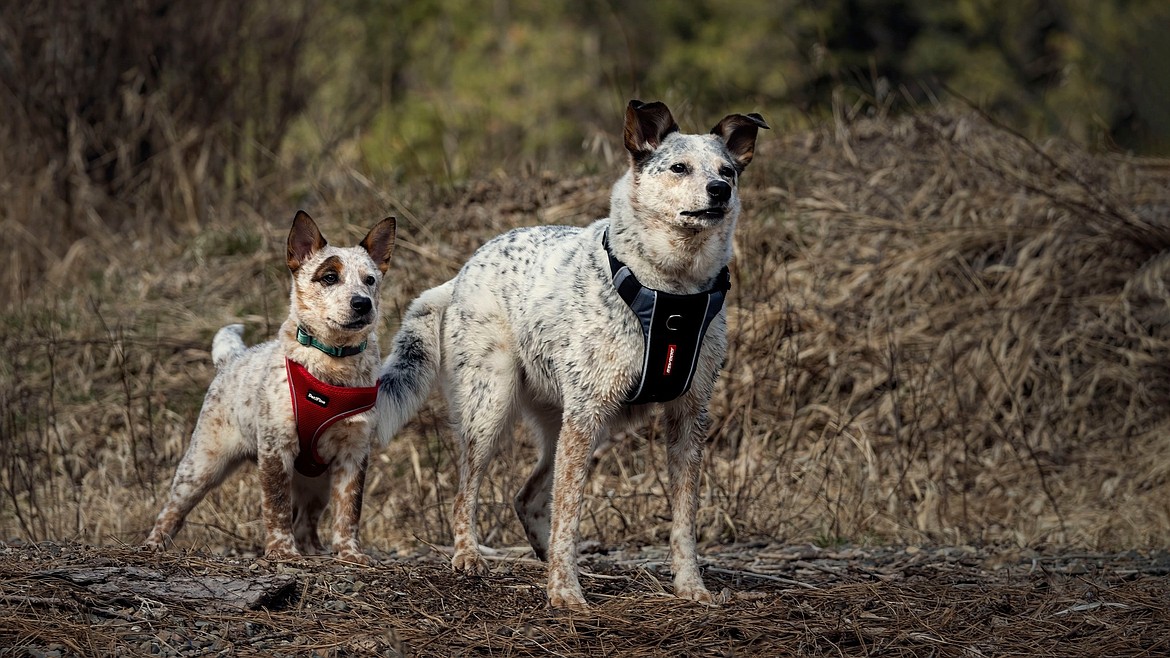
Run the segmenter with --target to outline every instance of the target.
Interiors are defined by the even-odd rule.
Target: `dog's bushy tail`
[[[232,360],[248,349],[243,340],[244,325],[240,324],[231,324],[220,329],[213,338],[211,351],[213,362],[217,369],[221,369]]]
[[[440,337],[442,316],[451,299],[454,282],[448,282],[421,294],[409,307],[403,317],[400,328],[393,341],[391,350],[383,362],[376,405],[378,440],[382,446],[387,445],[392,437],[412,418],[428,397],[439,371],[441,351]]]

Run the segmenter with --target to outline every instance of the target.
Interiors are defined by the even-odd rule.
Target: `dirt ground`
[[[157,554],[130,547],[96,547],[65,543],[0,544],[0,656],[136,655],[495,656],[770,656],[871,655],[894,656],[1153,656],[1170,654],[1170,553],[1146,553],[1049,555],[959,547],[862,548],[771,545],[763,543],[708,547],[704,555],[706,583],[729,599],[722,607],[709,607],[672,598],[665,548],[583,548],[583,583],[592,608],[586,614],[548,610],[543,591],[544,568],[535,560],[505,551],[495,558],[492,575],[480,578],[454,575],[440,549],[416,555],[377,554],[373,567],[348,566],[322,557],[277,564],[253,557],[176,552]]]

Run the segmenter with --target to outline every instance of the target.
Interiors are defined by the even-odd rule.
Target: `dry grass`
[[[715,426],[703,482],[700,518],[704,541],[731,541],[763,536],[781,542],[991,544],[1054,550],[1107,550],[1170,545],[1170,443],[1167,439],[1170,239],[1170,164],[1092,155],[1058,142],[1033,145],[975,115],[930,114],[906,119],[844,123],[813,133],[764,137],[746,179],[729,308],[732,349],[712,407]],[[447,278],[488,237],[519,224],[585,223],[605,214],[611,176],[565,180],[555,173],[483,180],[453,193],[387,188],[339,165],[292,181],[296,194],[237,205],[234,217],[184,237],[122,243],[114,234],[87,243],[87,252],[46,264],[38,292],[4,310],[0,378],[0,537],[136,543],[145,536],[185,443],[212,372],[207,352],[213,331],[228,322],[244,321],[253,341],[269,336],[287,305],[287,278],[279,255],[294,205],[305,205],[337,241],[354,240],[387,211],[399,216],[400,244],[384,298],[386,337],[413,295]],[[448,515],[455,477],[450,433],[436,402],[374,461],[362,536],[375,549],[449,542]],[[663,543],[668,529],[661,437],[652,426],[620,437],[600,457],[583,518],[585,537],[607,545]],[[262,534],[254,475],[236,475],[197,509],[179,545],[231,552],[255,550]],[[521,440],[485,485],[482,536],[493,546],[523,542],[508,502],[525,474],[502,466],[533,459]]]
[[[160,0],[96,3],[73,0],[46,0],[25,5],[0,4],[0,143],[0,249],[6,256],[0,275],[0,298],[41,305],[37,292],[49,286],[76,286],[69,273],[130,267],[123,239],[141,240],[155,246],[177,229],[198,230],[201,219],[229,213],[234,196],[262,185],[276,167],[275,150],[316,91],[319,79],[303,65],[314,15],[307,2],[210,0],[189,5]]]

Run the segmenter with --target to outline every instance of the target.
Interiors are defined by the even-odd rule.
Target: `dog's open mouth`
[[[693,217],[708,220],[722,220],[726,214],[726,209],[722,207],[709,207],[701,209],[688,211],[682,211],[680,214],[684,216]]]

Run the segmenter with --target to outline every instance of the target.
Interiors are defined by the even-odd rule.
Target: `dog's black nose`
[[[707,186],[707,191],[712,200],[719,203],[725,203],[730,199],[732,191],[731,185],[725,181],[719,180],[709,182]]]
[[[363,315],[369,312],[372,308],[372,301],[367,297],[359,295],[354,295],[351,299],[351,308],[356,312]]]

